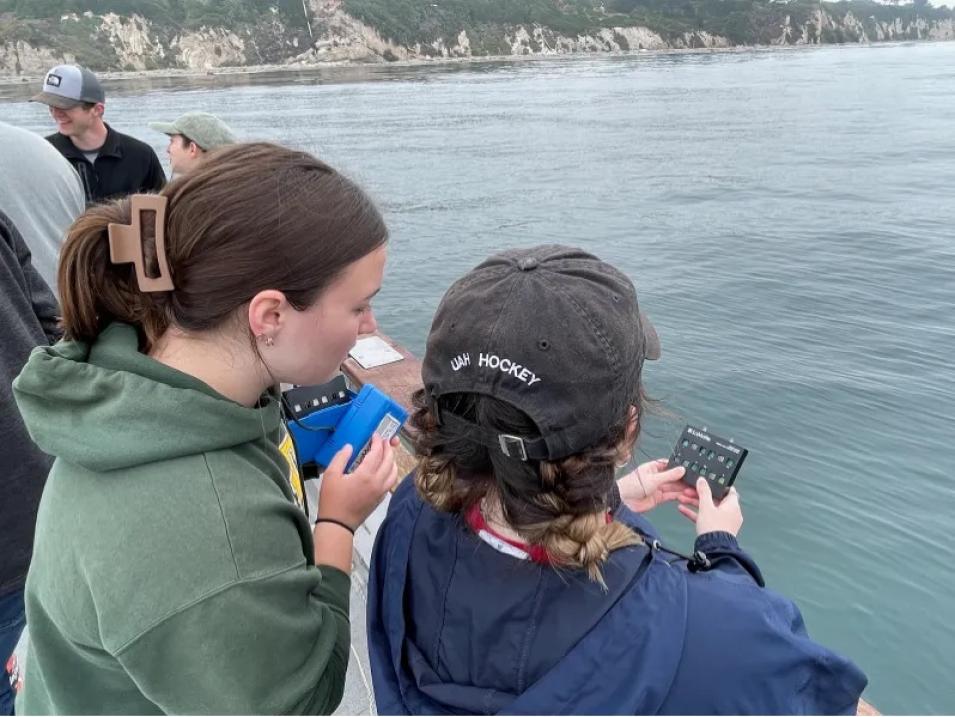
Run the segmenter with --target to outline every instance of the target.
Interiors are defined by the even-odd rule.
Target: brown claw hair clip
[[[130,225],[114,223],[107,224],[111,263],[116,264],[131,263],[135,265],[138,286],[141,292],[155,292],[172,291],[174,287],[165,251],[165,220],[168,198],[159,195],[137,194],[130,197],[132,219]]]

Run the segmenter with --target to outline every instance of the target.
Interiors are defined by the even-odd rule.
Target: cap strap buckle
[[[524,442],[522,438],[518,436],[510,434],[499,434],[498,439],[501,450],[505,456],[510,458],[519,459],[526,462],[528,460],[528,456]]]

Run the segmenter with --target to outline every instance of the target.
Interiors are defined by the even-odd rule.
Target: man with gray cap
[[[189,112],[182,115],[172,122],[150,122],[149,127],[169,136],[169,142],[167,150],[173,175],[181,176],[195,169],[203,159],[207,152],[236,142],[235,136],[229,126],[216,116],[205,112]]]
[[[76,169],[83,183],[87,204],[139,192],[159,191],[165,183],[165,176],[158,158],[150,146],[141,141],[118,132],[104,122],[105,94],[95,75],[87,69],[76,65],[58,65],[47,72],[40,92],[30,99],[47,105],[59,131],[46,138]]]

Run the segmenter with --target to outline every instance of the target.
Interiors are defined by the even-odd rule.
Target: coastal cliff
[[[865,0],[835,3],[794,0],[783,2],[763,0],[530,0],[520,3],[490,0],[274,0],[270,3],[236,0],[211,3],[206,0],[0,0],[0,77],[36,77],[57,62],[78,62],[98,71],[135,71],[173,69],[198,71],[257,65],[311,66],[332,63],[364,63],[500,56],[525,56],[653,50],[955,39],[955,11],[923,4],[887,5]]]

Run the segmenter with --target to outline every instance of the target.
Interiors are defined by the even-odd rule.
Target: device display
[[[732,442],[715,435],[706,430],[687,425],[684,429],[674,448],[667,467],[683,466],[685,470],[683,481],[694,487],[699,476],[706,479],[711,489],[714,498],[721,499],[733,484],[749,451]]]

